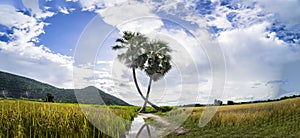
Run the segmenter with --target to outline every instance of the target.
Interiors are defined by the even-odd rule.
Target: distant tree
[[[232,101],[227,101],[227,104],[229,105],[233,105],[236,104]]]
[[[220,100],[215,99],[214,101],[214,105],[219,106],[220,104],[221,106],[223,102]]]
[[[145,101],[142,107],[139,112],[145,111],[146,105],[148,103],[157,110],[162,111],[164,110],[152,103],[148,100],[150,92],[152,81],[157,81],[163,77],[172,67],[170,63],[171,59],[170,54],[171,50],[166,42],[158,40],[154,41],[149,41],[149,38],[144,35],[140,33],[125,31],[122,37],[115,40],[120,43],[120,45],[116,45],[111,48],[114,50],[119,50],[124,49],[125,51],[117,56],[121,62],[122,62],[128,67],[132,69],[134,81],[139,94]],[[139,87],[136,76],[136,69],[139,69],[145,72],[149,78],[148,88],[147,90],[146,97],[143,95]]]
[[[51,93],[47,93],[46,98],[46,102],[54,102],[54,97]]]

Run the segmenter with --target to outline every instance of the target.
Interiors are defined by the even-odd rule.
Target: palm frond
[[[124,48],[125,48],[125,46],[115,45],[116,46],[112,46],[113,51],[114,50],[118,50]]]
[[[128,40],[132,39],[135,35],[136,34],[130,31],[124,31],[123,34],[123,38],[128,41]]]
[[[118,38],[118,40],[117,38],[115,42],[126,43],[124,39],[120,38]]]

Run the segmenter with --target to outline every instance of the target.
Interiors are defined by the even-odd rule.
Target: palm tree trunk
[[[139,138],[141,133],[145,127],[146,127],[148,135],[149,138],[152,138],[150,129],[149,125],[145,123],[146,124],[142,124],[144,125],[139,129],[138,133],[137,133],[135,138]]]
[[[151,88],[152,80],[152,78],[150,78],[148,85],[147,93],[146,98],[142,107],[139,111],[140,112],[144,112],[146,110],[146,106],[148,101]]]
[[[146,100],[148,104],[149,104],[154,108],[159,111],[165,111],[165,110],[157,106],[151,102],[147,99],[146,98],[142,93],[139,87],[136,76],[135,68],[132,68],[133,76],[135,85],[138,91],[138,92],[145,102]]]

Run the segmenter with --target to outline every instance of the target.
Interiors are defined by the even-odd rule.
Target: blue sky
[[[87,12],[75,11],[69,14],[58,13],[55,16],[45,19],[45,22],[47,22],[51,24],[43,28],[48,33],[42,34],[38,37],[40,40],[40,44],[43,44],[51,46],[50,48],[59,53],[71,56],[73,55],[73,49],[74,49],[82,31],[83,31],[85,27],[94,16],[98,16],[97,15],[96,13]]]
[[[161,105],[168,104],[206,103],[215,98],[226,100],[242,101],[271,99],[286,95],[300,94],[300,77],[298,72],[300,68],[300,8],[300,2],[296,0],[285,1],[279,0],[252,1],[248,0],[191,0],[187,1],[167,0],[163,1],[151,0],[130,1],[126,0],[91,0],[87,1],[79,0],[0,0],[0,70],[9,72],[28,77],[62,88],[78,88],[93,85],[132,104],[141,104],[141,100],[136,92],[131,76],[131,72],[116,59],[118,53],[111,50],[111,46],[115,44],[114,40],[125,30],[142,32],[152,39],[161,39],[168,42],[174,50],[173,55],[173,70],[163,79],[155,83],[151,94],[151,100]],[[138,74],[142,89],[147,87],[147,77],[142,71]]]

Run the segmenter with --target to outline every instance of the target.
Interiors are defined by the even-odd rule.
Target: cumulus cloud
[[[278,92],[280,84],[274,85],[274,87],[261,86],[257,89],[251,90],[251,82],[267,82],[271,80],[276,80],[281,78],[282,74],[282,70],[285,64],[292,62],[300,58],[299,57],[298,54],[292,51],[288,46],[288,45],[281,40],[269,38],[264,37],[266,34],[265,29],[269,24],[265,22],[266,23],[257,24],[244,29],[238,29],[224,32],[220,33],[219,41],[221,46],[223,47],[226,58],[227,68],[227,82],[225,92],[226,97],[230,97],[238,94],[239,96],[251,94],[256,99],[271,98],[275,98]]]
[[[0,23],[8,27],[13,30],[13,34],[14,39],[12,41],[0,43],[0,47],[1,49],[0,54],[1,66],[1,70],[7,71],[30,77],[47,83],[53,84],[60,87],[72,87],[72,72],[72,58],[64,55],[54,53],[48,48],[42,45],[36,46],[34,42],[38,41],[37,37],[44,32],[43,28],[46,24],[31,16],[26,15],[20,12],[17,12],[15,8],[11,6],[7,5],[0,5],[0,11],[1,17]]]
[[[300,11],[299,7],[300,5],[300,1],[298,0],[291,0],[287,1],[277,0],[266,0],[262,1],[257,1],[258,3],[264,7],[266,11],[273,13],[278,17],[277,19],[282,20],[280,21],[284,22],[290,26],[299,25],[300,21]]]
[[[25,7],[29,9],[31,11],[31,15],[32,14],[38,18],[44,18],[51,17],[55,14],[52,12],[46,11],[42,11],[39,7],[39,1],[37,0],[22,0],[23,3]]]
[[[16,10],[13,6],[7,5],[0,5],[1,8],[0,13],[0,14],[2,18],[0,19],[0,23],[10,28],[14,26],[19,26],[17,27],[23,28],[27,27],[28,24],[35,24],[35,19],[25,15],[19,12],[16,12]]]
[[[105,22],[111,25],[116,26],[122,31],[128,30],[131,31],[138,31],[142,33],[148,33],[161,27],[163,24],[159,17],[152,13],[151,14],[151,10],[146,4],[138,2],[131,2],[130,4],[124,3],[120,4],[120,5],[104,9],[99,12]]]
[[[87,0],[89,1],[84,0],[80,0],[81,5],[83,9],[82,10],[94,11],[95,10],[111,7],[118,5],[118,4],[126,2],[128,0]]]
[[[256,5],[252,6],[254,4],[246,1],[240,2],[236,2],[232,1],[225,4],[220,1],[215,1],[214,4],[219,6],[216,6],[215,10],[213,10],[211,14],[205,15],[205,19],[207,20],[207,24],[210,26],[215,26],[218,28],[228,30],[228,29],[241,28],[247,27],[260,22],[269,18],[269,15],[259,16],[257,16],[262,14],[263,10],[262,8]]]

